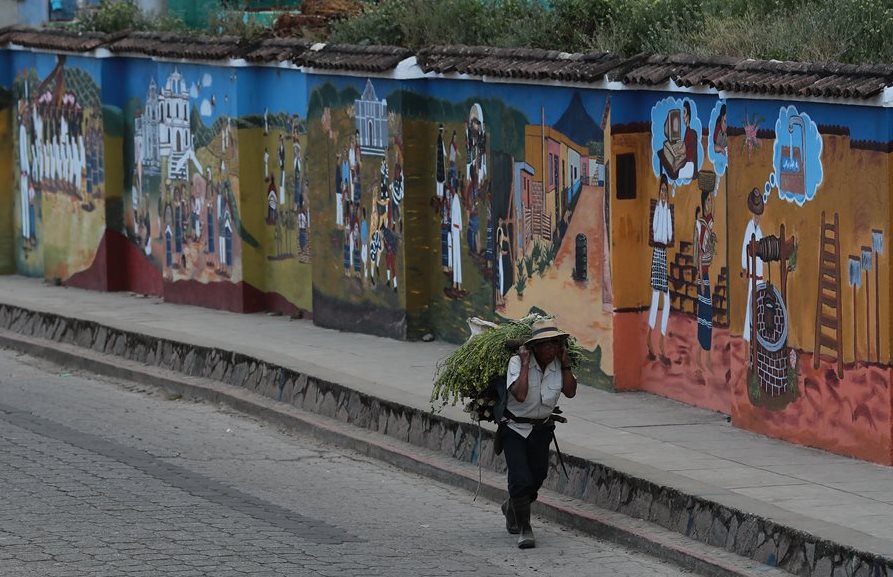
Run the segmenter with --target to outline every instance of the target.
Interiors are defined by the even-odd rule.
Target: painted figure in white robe
[[[760,228],[759,223],[765,207],[762,195],[756,187],[748,194],[747,205],[748,209],[751,213],[751,219],[747,225],[742,243],[741,260],[744,275],[747,280],[747,294],[745,320],[743,332],[743,337],[746,342],[750,342],[751,336],[753,285],[752,281],[755,277],[758,288],[764,284],[763,269],[763,260],[757,257],[754,269],[751,271],[751,260],[748,255],[747,249],[752,239],[758,242],[764,237]]]
[[[450,220],[451,224],[451,241],[450,250],[452,261],[452,273],[453,289],[461,291],[462,277],[461,246],[462,220],[462,209],[459,194],[453,194],[451,202]]]

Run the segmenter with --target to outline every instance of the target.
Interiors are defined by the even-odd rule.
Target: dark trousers
[[[529,496],[531,501],[536,500],[538,491],[547,477],[549,464],[549,449],[555,425],[536,426],[526,439],[506,425],[501,425],[499,433],[502,437],[502,441],[508,472],[508,489],[511,499]]]

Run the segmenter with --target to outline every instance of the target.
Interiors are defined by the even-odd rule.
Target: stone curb
[[[482,474],[475,466],[446,457],[438,452],[419,448],[378,433],[371,433],[347,424],[258,396],[241,388],[201,378],[187,377],[172,371],[146,366],[93,351],[84,351],[78,347],[31,338],[0,330],[0,346],[15,350],[78,370],[105,377],[151,386],[186,398],[225,404],[239,411],[262,419],[266,422],[309,435],[318,440],[350,449],[416,474],[467,490],[496,503],[505,498],[504,478],[490,470]],[[599,538],[621,544],[708,577],[730,577],[783,576],[789,573],[742,558],[723,550],[688,539],[678,534],[649,523],[578,502],[547,490],[542,492],[535,509],[540,516]],[[501,527],[501,521],[495,519],[495,528]]]
[[[144,370],[129,369],[115,377],[143,381],[145,367],[158,367],[185,375],[224,383],[257,395],[229,401],[238,409],[254,414],[253,403],[269,399],[377,433],[463,463],[480,463],[489,474],[504,473],[504,462],[492,452],[493,432],[423,411],[367,395],[328,381],[264,362],[236,352],[197,346],[111,328],[97,323],[0,304],[0,327],[18,334],[74,346],[131,360]],[[641,519],[688,538],[797,575],[823,577],[893,577],[893,561],[803,532],[717,503],[699,495],[687,495],[678,490],[628,475],[603,464],[565,455],[568,477],[560,473],[553,453],[547,488],[562,496],[637,519]],[[31,343],[34,354],[70,365],[79,358],[77,354],[63,354],[52,347]],[[434,468],[417,463],[411,470],[458,485],[455,471],[444,478],[444,467]],[[553,510],[556,520],[579,528],[585,517]],[[503,496],[501,481],[481,491]],[[391,459],[362,447],[351,447],[391,463]],[[6,335],[1,341],[12,348],[21,348],[16,339]],[[95,361],[89,371],[102,373]],[[727,575],[740,573],[717,573],[699,569],[706,574]],[[645,544],[635,546],[647,551]],[[172,386],[163,382],[156,386]]]

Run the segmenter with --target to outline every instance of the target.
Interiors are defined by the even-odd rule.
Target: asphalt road
[[[472,495],[344,450],[284,431],[223,407],[177,399],[133,383],[112,382],[81,374],[36,359],[0,350],[0,576],[258,576],[490,576],[676,576],[687,572],[642,554],[535,519],[538,548],[521,552],[506,531],[498,506]]]

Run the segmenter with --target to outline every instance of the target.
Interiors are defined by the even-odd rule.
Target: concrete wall
[[[0,52],[0,81],[10,97],[0,103],[0,180],[7,221],[0,220],[0,269],[96,290],[131,290],[175,301],[241,312],[264,311],[311,317],[321,326],[400,338],[434,337],[461,343],[471,316],[497,321],[542,311],[555,315],[589,353],[579,372],[583,383],[619,390],[644,390],[729,414],[736,425],[788,440],[883,463],[893,462],[890,249],[893,121],[889,108],[815,102],[733,98],[715,94],[538,86],[465,80],[312,73],[291,67],[66,55],[21,50]],[[652,227],[663,179],[672,232],[664,255]],[[752,261],[744,256],[756,212],[763,241]],[[746,275],[747,261],[756,266],[756,281]],[[748,335],[747,308],[757,327]],[[668,283],[656,282],[665,263]]]

